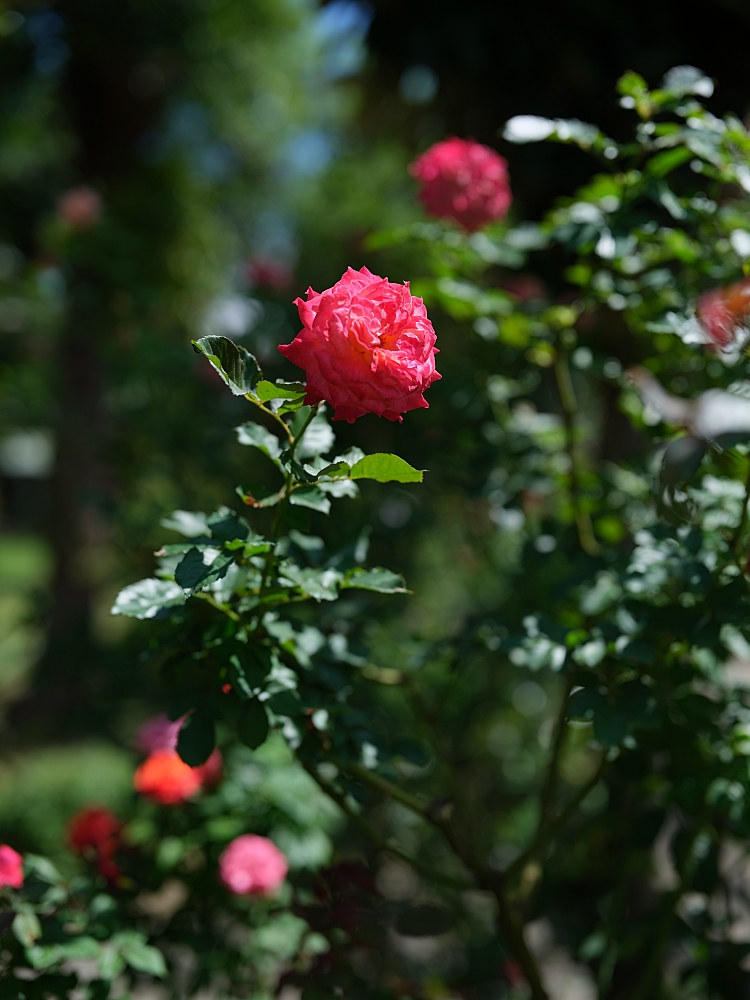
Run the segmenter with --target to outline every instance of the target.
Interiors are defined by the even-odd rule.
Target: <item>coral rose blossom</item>
[[[511,204],[512,198],[508,178],[507,161],[493,150],[472,140],[450,138],[432,146],[410,166],[410,173],[421,182],[419,197],[428,213],[436,217],[453,219],[469,231],[476,231],[490,222],[504,218]]]
[[[133,780],[136,791],[162,804],[171,805],[182,803],[197,793],[201,789],[202,777],[199,769],[189,767],[175,751],[161,750],[153,753],[138,767]]]
[[[5,887],[9,887],[18,888],[22,887],[24,879],[22,866],[23,860],[21,855],[8,845],[4,844],[0,846],[0,888]]]
[[[334,286],[320,294],[308,289],[307,300],[295,300],[304,328],[290,344],[278,347],[281,353],[307,373],[306,405],[326,400],[334,406],[334,419],[351,422],[368,412],[400,421],[404,412],[428,406],[423,394],[430,384],[441,377],[435,369],[435,334],[422,300],[411,295],[408,284],[398,284],[374,275],[364,266],[359,272],[350,268]]]
[[[267,896],[275,892],[285,879],[288,869],[287,860],[281,851],[268,839],[257,835],[247,834],[238,837],[230,843],[220,857],[219,869],[222,882],[235,894]]]

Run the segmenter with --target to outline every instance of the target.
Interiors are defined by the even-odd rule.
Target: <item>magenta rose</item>
[[[408,284],[398,284],[374,275],[364,266],[359,272],[350,268],[334,286],[319,294],[308,288],[307,300],[295,299],[304,328],[290,344],[278,347],[281,353],[307,373],[306,404],[311,405],[326,400],[334,407],[334,420],[353,421],[368,412],[401,422],[401,414],[416,408],[429,407],[422,393],[440,376],[435,369],[436,337],[422,300],[411,295]]]
[[[288,870],[287,860],[281,851],[267,838],[252,834],[247,834],[238,837],[230,843],[220,857],[219,867],[221,880],[231,892],[240,895],[250,895],[267,896],[275,892],[283,882]]]
[[[410,165],[410,172],[421,184],[419,196],[427,212],[434,217],[454,219],[471,233],[491,222],[503,218],[507,213],[512,201],[506,160],[490,148],[472,140],[450,138],[434,145]]]
[[[0,888],[5,887],[9,887],[18,888],[22,887],[24,881],[23,870],[23,857],[9,845],[3,844],[0,847]]]

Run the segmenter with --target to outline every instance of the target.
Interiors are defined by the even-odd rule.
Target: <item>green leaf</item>
[[[342,589],[353,588],[368,590],[387,594],[408,593],[405,583],[404,578],[400,575],[382,567],[377,567],[366,569],[358,567],[347,572],[343,581],[340,585]]]
[[[658,177],[664,177],[674,169],[693,157],[692,151],[684,147],[678,147],[660,153],[651,159],[647,166],[647,172],[652,175]]]
[[[178,754],[184,762],[192,767],[196,767],[206,762],[216,746],[215,730],[213,721],[203,713],[198,710],[191,714],[183,725],[179,733],[177,745]]]
[[[264,743],[268,736],[269,730],[269,722],[265,707],[254,697],[246,703],[237,724],[237,732],[241,741],[251,749],[256,749]]]
[[[224,509],[208,519],[208,523],[213,538],[226,543],[239,540],[243,542],[249,537],[249,526],[243,519],[233,512]]]
[[[244,644],[234,641],[227,647],[230,652],[229,660],[231,680],[240,698],[251,698],[256,690],[261,688],[273,665],[271,651],[264,645],[257,643]]]
[[[299,459],[310,458],[314,456],[326,454],[332,449],[335,443],[335,434],[322,409],[316,415],[308,426],[296,447],[295,455]],[[292,433],[296,436],[295,428],[296,420],[292,423]]]
[[[382,483],[394,481],[403,483],[416,482],[422,482],[424,470],[415,469],[399,456],[385,453],[380,453],[366,456],[357,462],[351,469],[351,479],[371,479]]]
[[[306,507],[325,514],[329,514],[331,507],[331,502],[316,486],[294,490],[290,495],[289,499],[290,505]]]
[[[23,911],[16,914],[13,924],[13,931],[14,935],[20,943],[26,947],[30,947],[35,941],[41,937],[42,931],[38,917],[33,912],[27,911]]]
[[[213,549],[203,550],[193,547],[185,555],[175,570],[175,581],[184,590],[194,593],[201,588],[224,577],[234,560],[234,556],[230,553],[217,553],[210,563],[205,561],[205,555],[216,553]]]
[[[282,467],[279,460],[281,453],[281,447],[278,437],[258,423],[248,422],[235,429],[239,443],[257,448],[274,462],[277,466]]]
[[[160,521],[161,527],[178,532],[189,538],[194,538],[198,536],[210,536],[210,530],[207,523],[207,515],[203,512],[195,512],[176,510],[168,517]]]
[[[291,691],[288,690],[277,693],[271,696],[266,703],[274,714],[293,718],[301,713],[302,709],[302,703],[298,696]]]
[[[184,590],[176,583],[171,581],[149,578],[138,582],[125,588],[119,593],[111,610],[112,615],[123,615],[140,619],[149,619],[155,617],[162,609],[177,606],[183,604],[185,600]]]
[[[98,963],[101,977],[106,980],[113,980],[124,971],[126,964],[118,949],[110,942],[105,942],[101,951]]]
[[[262,372],[255,357],[243,347],[237,345],[227,338],[219,336],[208,336],[192,342],[195,351],[204,355],[219,374],[235,396],[253,392],[258,383],[262,378]]]
[[[167,967],[163,954],[157,948],[141,942],[134,943],[122,947],[121,953],[127,964],[138,971],[158,977],[165,977],[167,973]]]
[[[59,946],[62,957],[69,959],[95,959],[99,956],[101,949],[100,943],[92,937],[87,935],[82,935],[77,937],[70,942]]]
[[[303,383],[295,382],[286,383],[282,382],[273,383],[265,380],[258,383],[254,391],[254,395],[262,402],[274,399],[302,399],[306,392],[306,387]]]
[[[59,885],[63,880],[61,875],[51,861],[45,857],[33,854],[27,854],[24,858],[24,871],[27,876],[34,876],[52,885]]]
[[[333,569],[304,568],[285,561],[281,566],[279,572],[280,580],[282,584],[293,586],[318,601],[335,601],[338,596],[338,587],[342,580],[342,574]]]
[[[62,952],[62,948],[57,945],[44,945],[42,946],[31,946],[26,948],[25,954],[28,961],[32,968],[41,970],[49,968],[61,961],[65,957]]]

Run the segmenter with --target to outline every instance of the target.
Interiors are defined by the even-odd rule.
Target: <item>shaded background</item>
[[[518,218],[537,215],[588,177],[592,166],[581,152],[558,146],[504,147],[497,130],[514,113],[591,119],[619,138],[627,125],[612,96],[616,79],[626,68],[640,71],[652,85],[673,64],[694,63],[719,80],[711,108],[747,113],[750,103],[745,46],[750,15],[742,3],[505,3],[389,0],[371,4],[335,0],[322,8],[304,0],[141,0],[105,5],[87,0],[0,7],[0,695],[3,717],[0,775],[0,836],[21,848],[52,850],[71,811],[92,797],[117,806],[129,793],[132,730],[143,717],[164,705],[158,678],[142,658],[148,627],[108,617],[117,588],[151,572],[153,551],[163,540],[157,521],[175,508],[195,509],[232,501],[234,488],[268,472],[235,443],[232,429],[246,413],[190,351],[189,338],[212,330],[235,337],[254,349],[275,377],[286,370],[274,347],[297,332],[291,299],[308,286],[330,286],[347,266],[368,265],[397,281],[413,275],[408,257],[366,254],[361,241],[370,230],[420,217],[406,168],[415,153],[448,134],[471,135],[508,155]],[[342,442],[397,452],[434,473],[421,492],[373,486],[336,527],[353,538],[371,521],[372,555],[405,572],[417,594],[408,608],[373,605],[370,635],[383,653],[423,636],[453,635],[468,616],[503,601],[503,581],[487,560],[494,529],[472,495],[492,461],[478,431],[483,414],[471,410],[475,372],[487,363],[480,344],[467,348],[460,330],[438,314],[443,381],[430,391],[431,408],[397,428],[369,417],[341,431]],[[97,193],[102,205],[86,222],[72,220],[63,199],[83,186]],[[311,530],[328,532],[324,519],[311,514]]]

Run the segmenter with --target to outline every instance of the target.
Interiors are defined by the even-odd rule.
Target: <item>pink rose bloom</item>
[[[177,745],[178,736],[183,724],[185,716],[173,722],[165,714],[159,714],[149,719],[140,726],[135,735],[135,741],[137,748],[147,755],[161,750],[174,751]]]
[[[512,202],[506,160],[490,148],[472,140],[465,140],[453,137],[435,144],[412,163],[409,169],[411,174],[421,182],[419,197],[428,213],[436,217],[453,219],[470,232],[478,230],[490,222],[504,218]]]
[[[23,860],[21,855],[8,845],[4,844],[0,846],[0,887],[6,887],[21,888],[23,884],[24,879],[22,866]]]
[[[238,837],[230,843],[220,857],[219,867],[221,880],[231,892],[240,895],[250,895],[267,896],[276,891],[285,879],[288,869],[287,860],[280,850],[268,839],[257,835],[247,834]]]
[[[70,189],[62,195],[57,204],[57,214],[60,219],[73,229],[87,229],[100,218],[103,206],[101,197],[97,191],[87,185],[83,185],[78,187]]]
[[[325,400],[332,404],[335,411],[333,419],[352,422],[368,412],[401,422],[401,414],[416,408],[429,407],[422,393],[440,376],[435,369],[436,337],[422,300],[411,295],[408,284],[398,284],[374,275],[364,266],[359,272],[350,268],[334,286],[320,294],[308,289],[307,300],[295,299],[304,328],[290,344],[278,347],[281,353],[307,373],[306,404],[312,405]]]

